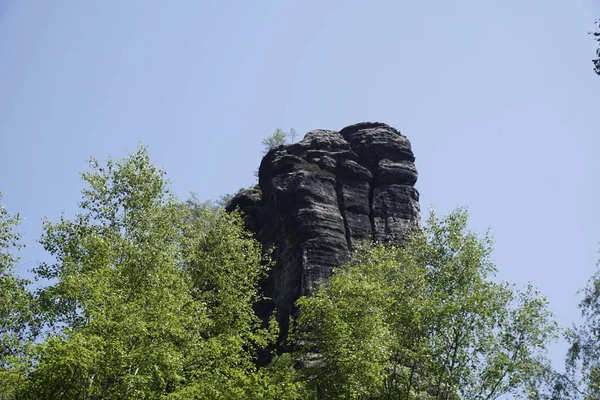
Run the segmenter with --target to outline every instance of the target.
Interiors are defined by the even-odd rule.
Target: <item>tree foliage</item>
[[[590,33],[594,38],[594,40],[598,43],[598,47],[596,50],[596,58],[592,60],[594,64],[594,70],[596,74],[600,75],[600,31],[596,31],[598,32],[590,32]],[[600,29],[600,20],[597,20],[596,23],[599,27]]]
[[[194,197],[182,203],[171,194],[164,172],[151,163],[145,147],[123,160],[90,161],[90,170],[81,175],[86,185],[74,217],[61,216],[58,221],[44,221],[41,243],[55,261],[37,265],[33,272],[40,285],[34,293],[28,291],[28,282],[14,274],[20,235],[14,229],[20,218],[0,209],[0,399],[281,399],[353,399],[492,400],[505,394],[534,399],[563,399],[580,389],[571,383],[572,376],[553,374],[544,355],[546,344],[557,334],[544,298],[530,286],[519,292],[511,285],[494,282],[495,266],[490,262],[491,240],[467,231],[467,214],[461,209],[440,220],[433,213],[425,229],[411,236],[404,245],[365,245],[355,252],[353,260],[340,268],[314,296],[298,300],[300,314],[294,334],[297,354],[273,354],[273,361],[265,367],[256,367],[256,355],[276,342],[279,330],[274,320],[260,321],[252,308],[261,298],[257,286],[272,264],[252,235],[244,230],[241,216]],[[582,303],[589,324],[572,333],[572,371],[581,369],[584,383],[593,389],[585,399],[598,398],[598,297],[600,276],[596,276]]]
[[[300,314],[297,335],[303,346],[300,353],[304,364],[306,377],[321,399],[495,399],[505,394],[534,398],[539,395],[532,378],[541,376],[547,368],[547,361],[544,355],[547,343],[557,334],[555,323],[551,322],[546,300],[530,286],[519,292],[509,285],[492,281],[495,269],[489,259],[491,244],[489,237],[481,239],[466,229],[467,214],[459,210],[441,219],[432,214],[423,233],[414,235],[405,246],[377,245],[360,249],[352,262],[342,267],[316,295],[299,301]]]
[[[286,139],[289,134],[278,128],[277,128],[274,133],[270,135],[262,140],[263,150],[263,154],[267,153],[271,150],[278,147],[286,144]],[[294,133],[295,135],[295,130]]]
[[[597,271],[583,290],[583,299],[579,305],[582,313],[583,321],[580,325],[568,331],[567,336],[570,346],[566,359],[566,375],[555,375],[554,389],[555,399],[579,399],[590,400],[600,398],[600,271]]]
[[[13,253],[21,248],[20,235],[15,229],[20,223],[19,215],[11,215],[0,202],[0,399],[4,393],[13,396],[24,383],[23,372],[28,366],[28,353],[35,330],[33,323],[32,295],[27,289],[28,281],[18,277],[14,268],[20,259]],[[0,201],[3,195],[0,191]]]
[[[170,193],[163,172],[151,164],[144,148],[122,161],[108,161],[105,166],[94,160],[90,161],[91,170],[81,175],[89,187],[83,190],[79,213],[72,220],[62,216],[58,222],[45,221],[41,243],[56,259],[55,263],[42,264],[35,269],[36,277],[53,282],[36,293],[46,331],[44,339],[35,349],[33,367],[23,373],[26,383],[13,397],[51,399],[164,398],[197,399],[274,398],[295,398],[294,384],[281,394],[281,377],[266,370],[258,372],[253,362],[255,349],[266,346],[277,336],[275,325],[263,327],[251,308],[258,298],[257,283],[266,271],[259,244],[243,229],[239,215],[225,213],[216,209],[198,209],[179,203]],[[11,398],[5,391],[0,397]]]

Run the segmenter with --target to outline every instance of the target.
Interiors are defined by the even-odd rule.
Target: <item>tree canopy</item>
[[[277,337],[276,325],[263,326],[251,308],[258,298],[257,281],[267,272],[259,244],[243,229],[239,215],[206,209],[199,210],[176,201],[169,191],[163,172],[151,164],[144,148],[122,161],[108,161],[104,166],[94,159],[90,161],[90,171],[81,175],[88,187],[82,191],[80,210],[74,218],[61,217],[57,222],[45,221],[41,243],[57,261],[39,265],[35,270],[36,277],[52,283],[37,290],[36,297],[44,330],[43,340],[34,349],[27,370],[19,369],[21,386],[17,390],[1,392],[0,398],[83,399],[132,398],[190,398],[239,399],[273,397],[294,398],[295,391],[271,384],[278,378],[267,374],[269,370],[257,371],[253,361],[256,348],[264,347]],[[13,297],[1,303],[5,306],[14,303],[15,296],[21,296],[21,284],[12,279],[13,292],[1,291]],[[14,221],[3,217],[3,243],[15,239],[5,227]],[[3,357],[3,370],[15,370],[17,363]],[[13,259],[3,254],[3,263],[11,263]],[[12,323],[12,319],[3,316],[3,323]]]
[[[600,398],[600,270],[591,277],[586,287],[582,289],[583,299],[579,305],[583,319],[582,323],[568,331],[567,337],[570,343],[570,347],[566,359],[566,374],[555,376],[554,390],[557,398],[590,400]]]
[[[218,203],[200,202],[196,196],[181,202],[172,195],[164,172],[152,164],[145,147],[123,160],[90,161],[90,169],[81,175],[84,184],[77,214],[44,221],[41,243],[55,261],[40,264],[32,270],[39,285],[34,292],[14,271],[20,246],[18,230],[19,217],[0,207],[0,399],[77,399],[328,399],[491,400],[508,396],[538,400],[595,399],[600,395],[599,274],[592,277],[581,304],[586,323],[568,332],[571,343],[566,375],[553,371],[545,354],[548,344],[560,334],[543,296],[530,285],[521,289],[495,280],[496,268],[491,261],[492,241],[488,235],[481,237],[468,230],[467,212],[461,208],[441,218],[432,213],[425,227],[413,233],[402,245],[365,243],[355,251],[350,262],[336,268],[330,280],[309,297],[298,299],[299,314],[289,338],[292,353],[274,353],[270,365],[258,367],[257,354],[274,348],[279,332],[275,320],[260,321],[252,308],[262,297],[258,284],[273,265],[267,253],[244,227],[241,214],[226,212]]]
[[[267,153],[271,150],[280,146],[286,144],[287,140],[286,137],[291,136],[293,140],[296,135],[295,130],[292,129],[288,134],[281,129],[277,127],[273,134],[268,136],[262,140],[263,147],[263,154]]]
[[[594,40],[598,43],[598,47],[596,50],[596,58],[592,60],[596,74],[600,75],[600,31],[596,31],[598,32],[590,32],[590,33],[594,38]],[[596,23],[599,27],[600,29],[600,20],[597,20]]]
[[[19,277],[15,271],[15,267],[19,260],[18,256],[14,253],[24,246],[20,242],[20,234],[15,230],[21,221],[19,215],[11,215],[0,203],[0,398],[10,397],[16,394],[23,383],[22,374],[28,368],[27,357],[35,331],[33,323],[32,295],[27,289],[28,281]],[[0,201],[3,195],[0,191]]]
[[[558,333],[544,298],[530,286],[521,291],[508,284],[497,283],[492,280],[496,267],[489,261],[491,246],[490,237],[480,238],[467,230],[467,215],[462,209],[440,219],[432,214],[424,231],[416,234],[403,246],[384,245],[366,246],[359,250],[353,261],[342,267],[316,295],[299,301],[300,313],[297,336],[304,345],[300,353],[305,366],[304,375],[321,399],[495,399],[505,394],[535,398],[539,395],[534,377],[542,376],[549,365],[545,355],[546,346]]]

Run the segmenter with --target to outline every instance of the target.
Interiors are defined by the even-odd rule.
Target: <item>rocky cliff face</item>
[[[271,150],[262,160],[259,171],[259,186],[239,193],[229,203],[227,209],[232,210],[238,207],[245,213],[247,227],[266,248],[274,247],[276,265],[261,289],[271,300],[257,305],[257,312],[264,319],[276,309],[278,319],[286,332],[289,316],[294,313],[294,302],[302,295],[310,294],[318,284],[330,276],[333,268],[348,260],[352,249],[362,241],[401,241],[409,231],[419,225],[419,192],[413,187],[418,177],[409,140],[387,124],[366,122],[346,127],[340,131],[316,130],[308,132],[302,141]]]

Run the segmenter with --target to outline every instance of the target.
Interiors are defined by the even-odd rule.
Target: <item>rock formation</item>
[[[270,300],[257,305],[257,313],[264,318],[276,310],[276,315],[285,333],[290,315],[294,313],[294,302],[302,295],[310,294],[318,284],[330,276],[333,268],[348,260],[352,249],[362,241],[402,241],[408,231],[419,226],[419,192],[413,187],[418,177],[409,140],[387,124],[366,122],[348,126],[340,131],[312,130],[298,143],[278,147],[265,154],[259,169],[259,186],[241,191],[228,204],[227,209],[232,210],[239,207],[245,215],[246,226],[266,248],[274,248],[275,267],[261,289]]]

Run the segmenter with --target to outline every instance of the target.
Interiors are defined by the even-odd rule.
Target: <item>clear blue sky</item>
[[[28,245],[19,268],[21,274],[46,257],[38,244],[42,215],[55,220],[62,211],[73,216],[82,186],[78,173],[85,169],[87,157],[123,157],[145,141],[155,162],[167,170],[176,194],[184,199],[191,190],[207,200],[252,184],[260,157],[261,139],[278,127],[303,133],[316,128],[338,129],[360,121],[382,121],[399,129],[411,139],[420,176],[418,184],[424,217],[430,205],[445,213],[460,205],[469,206],[472,227],[482,233],[490,225],[495,238],[494,259],[500,271],[499,277],[520,284],[532,281],[548,298],[559,322],[567,325],[579,318],[577,292],[595,270],[600,238],[600,141],[598,133],[600,78],[591,71],[595,45],[587,34],[600,14],[600,2],[592,0],[418,1],[181,1],[58,1],[0,0],[0,190],[7,193],[3,202],[11,212],[20,212],[25,219],[21,230]],[[551,354],[559,363],[565,345],[556,345]]]

